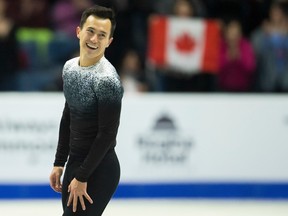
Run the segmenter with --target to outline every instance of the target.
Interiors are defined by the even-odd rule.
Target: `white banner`
[[[25,93],[21,94],[11,93],[4,94],[3,92],[0,96],[0,167],[1,173],[0,178],[0,182],[9,183],[45,183],[49,181],[49,176],[52,168],[57,142],[60,119],[64,105],[64,99],[62,95],[58,94],[33,94]]]
[[[118,153],[121,165],[121,182],[125,183],[190,182],[259,182],[288,181],[288,144],[288,97],[284,95],[253,95],[163,94],[144,94],[142,95],[126,95],[123,100],[123,105],[116,150]],[[60,93],[51,94],[47,93],[1,93],[0,98],[0,183],[47,183],[53,162],[58,138],[58,130],[64,102],[64,96]]]
[[[156,95],[145,95],[127,96],[124,101],[121,124],[118,141],[118,150],[122,165],[122,181],[129,182],[214,182],[288,181],[288,99],[287,95],[213,95],[181,95],[177,94],[167,95]]]

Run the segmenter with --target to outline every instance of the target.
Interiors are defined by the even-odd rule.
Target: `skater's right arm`
[[[65,106],[62,115],[59,131],[59,136],[57,150],[55,156],[54,166],[50,175],[50,185],[54,191],[62,193],[61,192],[62,190],[61,177],[63,173],[64,167],[67,160],[69,151],[70,125],[70,110],[68,105],[66,101]]]
[[[52,189],[56,192],[60,193],[62,192],[62,188],[61,177],[62,176],[64,167],[53,167],[52,171],[50,175],[50,185]]]

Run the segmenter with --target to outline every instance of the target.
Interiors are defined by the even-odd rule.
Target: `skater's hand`
[[[91,205],[93,202],[93,201],[90,197],[87,192],[87,182],[81,182],[74,178],[68,187],[68,192],[70,193],[68,201],[67,206],[71,206],[73,200],[73,212],[76,212],[77,208],[77,204],[78,200],[79,199],[81,206],[83,210],[86,210],[85,201],[84,203],[84,198],[86,198],[89,202]]]
[[[62,186],[60,178],[61,178],[63,171],[64,168],[62,167],[55,167],[57,166],[53,167],[52,171],[50,175],[50,185],[52,189],[56,192],[61,193],[62,191]]]

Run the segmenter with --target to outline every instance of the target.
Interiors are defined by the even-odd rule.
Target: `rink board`
[[[155,94],[127,95],[123,99],[123,105],[116,150],[121,164],[121,181],[114,198],[170,198],[271,198],[275,199],[288,198],[288,144],[288,95],[283,94],[278,95],[204,94]],[[60,93],[1,93],[0,98],[0,167],[1,171],[0,180],[0,198],[55,198],[60,197],[50,189],[48,180],[54,157],[57,143],[60,118],[64,104],[64,96]]]

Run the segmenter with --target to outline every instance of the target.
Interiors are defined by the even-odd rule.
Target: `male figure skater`
[[[114,10],[97,5],[84,11],[81,18],[80,25],[76,30],[79,39],[80,51],[80,56],[69,60],[65,64],[63,68],[63,88],[65,99],[66,100],[60,124],[58,145],[55,157],[54,165],[50,177],[50,186],[57,192],[62,193],[63,216],[100,216],[113,195],[118,185],[120,176],[120,168],[117,156],[114,150],[119,123],[123,90],[119,77],[115,69],[109,61],[104,56],[105,49],[111,44],[116,24]],[[64,178],[62,184],[60,179],[62,175],[68,156],[69,158],[65,170]]]

